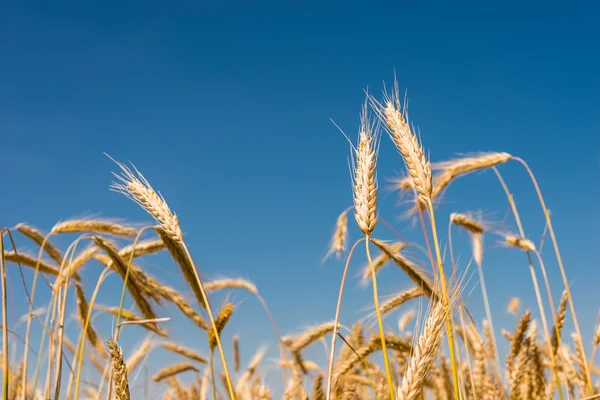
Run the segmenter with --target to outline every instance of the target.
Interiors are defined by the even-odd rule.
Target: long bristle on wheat
[[[137,203],[149,213],[169,236],[179,243],[183,241],[183,235],[178,218],[170,209],[163,197],[155,191],[147,180],[134,166],[133,171],[122,163],[115,161],[122,171],[121,175],[114,173],[113,175],[121,182],[113,182],[110,188],[114,191],[121,193],[132,200]]]

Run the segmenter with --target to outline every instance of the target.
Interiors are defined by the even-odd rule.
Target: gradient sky
[[[242,276],[255,282],[271,309],[282,333],[293,333],[307,325],[333,319],[343,261],[321,262],[338,214],[352,203],[348,144],[331,119],[356,141],[360,108],[366,88],[377,97],[396,75],[402,91],[407,90],[410,115],[433,162],[476,151],[505,151],[526,159],[536,173],[550,209],[587,341],[591,338],[597,308],[599,213],[600,134],[597,114],[600,106],[600,29],[597,24],[598,6],[592,3],[507,3],[486,7],[477,2],[442,5],[390,2],[297,3],[135,2],[105,2],[93,4],[86,2],[4,2],[0,7],[0,122],[2,137],[0,156],[4,165],[4,191],[0,199],[2,227],[25,221],[47,232],[57,221],[89,214],[150,224],[152,220],[130,200],[107,189],[117,168],[103,153],[135,164],[178,214],[188,242],[204,277]],[[497,327],[513,328],[514,319],[504,309],[511,295],[521,297],[525,306],[537,310],[525,255],[500,245],[498,236],[486,237],[484,267]],[[490,171],[461,179],[450,187],[437,214],[442,246],[448,245],[446,230],[449,212],[479,210],[501,231],[515,231],[504,194]],[[257,301],[242,291],[229,294],[239,307],[223,338],[240,333],[244,362],[262,342],[270,345],[268,357],[277,356],[274,335]],[[412,243],[424,244],[420,225],[399,219],[406,206],[400,205],[396,194],[387,191],[387,178],[403,172],[403,163],[388,137],[382,137],[379,167],[381,215]],[[515,162],[500,168],[515,196],[528,236],[538,243],[544,229],[544,218],[526,172]],[[344,298],[342,322],[348,324],[372,310],[371,290],[357,287],[354,277]],[[141,264],[153,274],[189,294],[178,271],[166,257],[154,257]],[[26,309],[17,268],[9,268],[9,320],[13,326]],[[175,339],[204,349],[204,338],[176,313],[169,327]],[[381,297],[409,288],[409,281],[391,266],[381,273]],[[547,241],[543,253],[557,299],[563,287],[552,248]],[[103,304],[117,305],[121,281],[112,276],[101,290]],[[477,318],[484,318],[475,275],[464,293]],[[468,236],[454,230],[455,252],[464,268],[470,257]],[[133,327],[122,343],[127,355],[141,339],[144,332]],[[91,267],[83,273],[86,287],[91,294],[100,270]],[[155,352],[150,374],[167,362],[168,354]],[[363,266],[365,251],[359,251],[352,265],[352,275]],[[394,240],[394,235],[381,224],[374,236]],[[319,343],[309,354],[317,361],[325,360]],[[353,240],[361,237],[351,217],[349,230]],[[99,329],[104,336],[111,334],[111,318]],[[388,316],[386,325],[395,330],[398,314]],[[48,299],[41,294],[35,306],[44,306]],[[277,372],[267,374],[277,389]],[[25,250],[36,248],[19,238]],[[58,239],[65,250],[70,240]]]

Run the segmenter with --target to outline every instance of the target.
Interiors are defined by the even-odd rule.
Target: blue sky
[[[433,161],[442,161],[463,152],[504,151],[525,158],[536,173],[550,209],[586,334],[591,335],[597,310],[594,295],[599,277],[596,260],[600,156],[598,109],[600,105],[600,64],[596,4],[509,3],[482,6],[478,2],[422,7],[414,3],[258,3],[246,4],[110,2],[99,4],[71,2],[2,4],[0,15],[0,120],[5,191],[1,197],[2,227],[25,221],[46,231],[57,221],[90,214],[150,223],[151,219],[126,198],[107,190],[116,167],[103,153],[122,161],[132,161],[164,196],[180,218],[188,242],[204,276],[241,276],[254,281],[270,306],[282,333],[294,332],[303,326],[333,318],[343,263],[332,260],[320,265],[338,213],[352,203],[347,143],[330,118],[355,140],[365,88],[377,96],[396,74],[401,90],[407,90],[411,116]],[[498,245],[496,237],[487,237],[484,267],[497,326],[511,328],[515,321],[503,311],[510,296],[520,296],[527,307],[536,308],[524,255]],[[446,225],[450,211],[482,210],[493,221],[502,222],[508,206],[494,174],[487,172],[459,180],[450,188],[438,213],[443,245],[447,244]],[[224,337],[241,334],[245,360],[263,342],[271,344],[270,356],[275,356],[273,336],[257,302],[243,293],[234,293],[240,306]],[[501,167],[520,209],[528,236],[538,242],[544,227],[543,215],[525,171],[515,163]],[[398,219],[403,210],[395,194],[382,191],[380,213],[411,241],[424,244],[419,226]],[[354,280],[345,296],[342,322],[351,323],[370,302],[370,290],[357,288]],[[382,137],[379,167],[380,181],[403,171],[403,162],[387,137]],[[166,258],[149,259],[147,269],[176,287],[183,287],[180,276]],[[383,297],[409,286],[407,279],[391,267],[381,273]],[[563,288],[553,253],[547,243],[543,254],[557,298]],[[24,311],[16,268],[9,271],[15,304],[9,319],[13,324]],[[184,321],[174,318],[173,337],[194,346],[199,337]],[[467,236],[455,231],[455,250],[465,264],[470,255]],[[105,302],[115,301],[120,282],[115,277],[106,284]],[[479,291],[474,290],[467,301],[482,319]],[[84,274],[90,293],[99,272],[91,269]],[[394,237],[381,225],[375,235],[385,240]],[[126,351],[139,337],[136,330],[124,344]],[[352,266],[355,272],[365,260],[360,252]],[[360,236],[351,218],[351,238]],[[500,228],[515,230],[510,218]],[[395,328],[396,314],[385,322]]]

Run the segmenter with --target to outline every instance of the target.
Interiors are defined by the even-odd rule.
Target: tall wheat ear
[[[122,174],[113,174],[118,180],[111,185],[111,189],[124,195],[138,204],[151,215],[169,238],[182,247],[188,262],[182,265],[189,265],[189,270],[182,270],[186,279],[193,290],[201,296],[201,304],[204,303],[211,325],[211,331],[215,337],[228,386],[230,400],[235,400],[236,398],[226,359],[207,295],[188,248],[183,239],[183,233],[177,216],[170,208],[162,196],[154,190],[146,178],[133,166],[133,170],[111,158],[121,169]]]

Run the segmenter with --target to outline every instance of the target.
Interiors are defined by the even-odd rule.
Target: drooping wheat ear
[[[482,328],[485,336],[488,354],[492,357],[496,357],[496,342],[494,333],[491,324],[487,321],[489,320],[484,320],[482,324]]]
[[[323,374],[319,374],[314,378],[312,393],[311,400],[325,400],[325,391],[323,385],[324,378]]]
[[[418,398],[427,379],[428,375],[437,355],[443,336],[443,332],[446,309],[443,303],[437,302],[432,308],[426,323],[416,345],[413,349],[413,353],[403,380],[401,386],[398,391],[398,398],[405,400],[413,400]]]
[[[244,289],[253,294],[254,295],[258,295],[258,290],[255,285],[251,282],[247,280],[239,278],[225,278],[223,279],[218,279],[210,281],[204,283],[204,287],[207,293],[218,291],[224,289]]]
[[[311,344],[323,337],[334,329],[334,322],[328,322],[308,328],[300,334],[292,338],[291,339],[290,351],[294,352],[298,352],[307,347]]]
[[[512,297],[509,301],[509,303],[507,307],[507,311],[512,314],[516,314],[518,312],[520,305],[520,299],[517,297]]]
[[[354,187],[354,198],[355,218],[360,229],[366,235],[371,235],[378,221],[377,208],[377,197],[378,192],[376,172],[376,167],[378,143],[378,133],[374,126],[371,125],[368,119],[366,103],[361,116],[361,128],[359,134],[359,141],[358,146],[354,151],[354,157],[353,161],[354,167],[353,175]]]
[[[372,239],[371,242],[377,246],[383,253],[387,254],[390,258],[417,286],[421,288],[424,294],[429,298],[436,299],[439,297],[440,293],[434,288],[430,278],[425,274],[426,273],[399,253],[393,251],[388,244],[378,240]]]
[[[585,382],[585,376],[587,369],[587,362],[584,350],[582,346],[582,340],[577,335],[577,333],[572,333],[571,336],[574,344],[575,352],[574,361],[579,371],[579,377],[582,382]]]
[[[119,347],[117,342],[110,338],[107,342],[110,356],[112,363],[112,369],[115,388],[115,395],[118,400],[129,400],[130,396],[128,382],[127,368],[123,360],[123,355],[122,351]]]
[[[432,188],[432,176],[430,163],[427,159],[423,148],[417,137],[411,128],[407,118],[406,109],[402,110],[402,106],[399,99],[399,92],[396,84],[391,95],[385,95],[384,104],[379,112],[384,122],[391,139],[403,158],[408,174],[412,179],[414,188],[417,192],[421,200],[426,203],[431,198]]]
[[[514,365],[514,360],[518,355],[520,351],[523,344],[523,339],[531,321],[531,313],[528,308],[522,315],[518,323],[512,336],[511,345],[511,350],[507,357],[506,366],[507,376],[512,376]]]
[[[133,252],[133,258],[135,258],[156,253],[162,250],[166,247],[163,241],[159,239],[155,240],[149,240],[143,241],[136,243],[134,249],[134,243],[120,249],[119,253],[126,261],[131,257]]]
[[[521,249],[521,250],[534,252],[536,249],[534,243],[529,240],[525,238],[519,238],[515,236],[509,235],[505,236],[505,240],[507,244]]]
[[[152,378],[153,382],[159,382],[168,378],[173,377],[179,374],[190,371],[199,372],[199,371],[195,366],[190,363],[186,362],[182,362],[180,363],[174,364],[164,368],[158,371]]]
[[[190,304],[186,302],[182,295],[172,288],[167,286],[160,286],[160,295],[166,300],[175,304],[184,315],[191,320],[201,329],[207,331],[208,329],[208,325],[204,318],[199,315]]]
[[[144,358],[148,356],[150,352],[154,349],[154,341],[150,338],[146,338],[139,346],[137,350],[132,354],[126,362],[127,369],[129,376],[135,368],[139,365]]]
[[[160,348],[161,347],[179,355],[180,355],[189,359],[203,364],[207,363],[207,359],[198,353],[193,349],[182,346],[175,342],[164,342],[160,344]]]
[[[233,356],[234,362],[234,370],[237,374],[238,373],[240,368],[240,352],[239,341],[239,337],[238,335],[234,335],[232,341]]]
[[[38,230],[32,227],[22,223],[19,223],[15,228],[22,234],[30,239],[39,246],[44,246],[44,251],[59,265],[61,265],[63,257],[59,249],[54,246],[47,238],[46,241],[44,235]]]
[[[404,313],[400,318],[398,322],[398,327],[400,331],[400,332],[404,332],[408,326],[411,321],[416,317],[417,313],[415,309],[411,309]]]
[[[234,309],[233,304],[229,303],[226,303],[221,310],[215,322],[216,333],[214,329],[209,329],[208,340],[211,351],[215,349],[217,345],[217,335],[221,336],[220,335],[224,328],[227,323],[231,317]]]
[[[383,303],[380,307],[380,312],[384,315],[390,312],[411,300],[419,297],[423,295],[422,289],[418,287],[414,287],[412,288],[398,293]]]
[[[510,154],[503,152],[489,152],[487,153],[483,153],[469,157],[465,157],[436,163],[432,166],[434,170],[442,170],[447,172],[451,172],[454,176],[496,166],[509,161],[513,158]]]
[[[39,267],[39,272],[54,276],[58,276],[60,270],[41,260],[40,259],[39,265],[35,257],[21,252],[16,252],[13,250],[11,251],[5,251],[4,253],[5,261],[14,263],[18,263],[25,266],[35,269],[37,264]]]
[[[124,195],[137,203],[149,213],[169,236],[176,242],[181,243],[183,239],[183,234],[177,216],[171,211],[163,197],[152,188],[150,184],[142,174],[133,166],[133,171],[123,164],[113,160],[121,169],[122,174],[112,174],[121,182],[115,182],[111,185],[111,189]]]
[[[568,293],[565,289],[562,294],[559,304],[556,319],[554,328],[552,331],[551,344],[552,350],[555,355],[560,345],[561,339],[561,333],[565,320],[566,316]]]
[[[384,265],[390,261],[390,257],[386,252],[381,252],[373,261],[373,269],[377,272],[382,269]],[[367,262],[360,272],[361,278],[361,284],[365,284],[371,281],[371,270],[370,266]],[[388,245],[389,249],[393,254],[397,254],[406,247],[406,243],[402,242],[396,242]]]
[[[71,220],[58,223],[51,229],[51,234],[73,233],[84,232],[89,232],[105,234],[116,236],[122,236],[129,237],[137,235],[137,230],[133,228],[120,225],[113,221],[103,220]]]
[[[594,346],[599,346],[600,344],[600,325],[599,323],[594,334],[593,341]]]
[[[348,232],[348,221],[347,210],[344,210],[338,217],[336,221],[336,228],[334,233],[330,241],[328,252],[325,256],[323,261],[330,257],[331,255],[335,253],[337,259],[347,250]]]
[[[150,303],[143,294],[143,291],[137,281],[131,276],[127,280],[127,287],[133,300],[134,300],[140,311],[146,319],[156,319],[157,317]],[[119,256],[118,252],[112,244],[101,237],[93,236],[92,239],[97,246],[107,253],[113,263],[116,270],[122,279],[125,279],[128,267],[128,263]]]
[[[468,231],[473,234],[483,234],[485,231],[484,225],[480,222],[469,216],[465,214],[459,213],[451,213],[450,218],[451,222],[458,226],[462,227]]]
[[[79,283],[75,285],[76,293],[77,305],[80,322],[83,326],[88,317],[89,310],[89,306],[87,301],[82,287]],[[88,324],[87,331],[87,338],[94,348],[101,354],[105,351],[100,341],[91,321],[91,319]]]
[[[173,260],[179,265],[184,277],[188,283],[194,294],[196,299],[200,305],[202,307],[206,309],[206,303],[202,294],[202,291],[196,281],[194,268],[186,254],[180,242],[179,242],[166,231],[162,229],[156,229],[158,234],[164,242]]]

